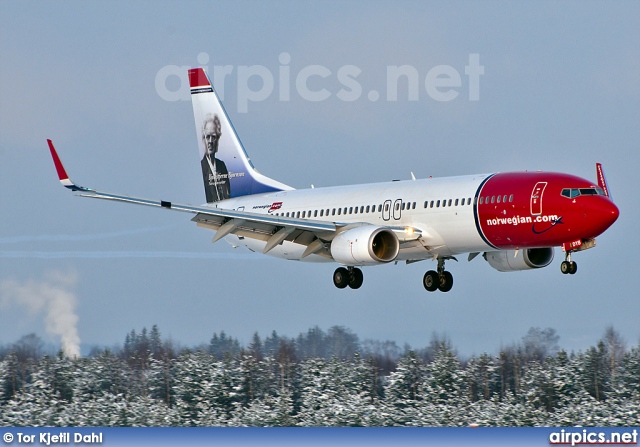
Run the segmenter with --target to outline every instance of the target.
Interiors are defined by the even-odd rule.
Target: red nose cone
[[[610,209],[608,210],[610,221],[609,226],[610,226],[618,219],[619,215],[619,210],[617,206],[612,202],[610,202]]]
[[[613,224],[619,218],[619,209],[609,198],[598,198],[597,202],[592,203],[587,214],[589,218],[590,225],[596,232],[595,236],[601,234]]]

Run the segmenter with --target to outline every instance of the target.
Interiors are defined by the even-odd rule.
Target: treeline
[[[96,349],[86,358],[69,359],[62,355],[42,355],[42,343],[34,334],[0,350],[0,425],[17,426],[442,426],[488,425],[497,426],[581,425],[586,426],[640,426],[640,346],[628,347],[613,328],[608,328],[599,343],[583,352],[569,354],[559,348],[555,330],[531,328],[520,343],[501,348],[497,355],[485,354],[460,360],[447,338],[434,336],[428,346],[421,349],[399,348],[394,342],[360,341],[354,333],[344,327],[333,327],[326,332],[316,327],[294,338],[282,337],[274,332],[263,339],[257,333],[246,347],[223,332],[214,334],[208,345],[182,349],[163,339],[156,325],[149,331],[129,332],[121,349]]]

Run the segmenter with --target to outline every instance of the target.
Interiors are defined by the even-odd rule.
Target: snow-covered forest
[[[500,348],[498,355],[484,354],[461,360],[447,338],[434,336],[428,347],[420,349],[400,348],[393,342],[360,341],[354,333],[344,327],[332,327],[326,332],[317,327],[292,339],[274,333],[263,339],[256,333],[248,347],[222,332],[214,335],[208,345],[182,349],[162,337],[156,325],[149,331],[127,333],[122,349],[93,349],[88,357],[70,359],[62,355],[42,355],[42,340],[32,334],[0,349],[0,425],[17,426],[464,426],[472,424],[499,426],[579,425],[586,426],[640,426],[640,345],[628,347],[613,328],[608,328],[598,344],[582,352],[568,354],[558,346],[558,337],[553,329],[531,328],[520,343]]]

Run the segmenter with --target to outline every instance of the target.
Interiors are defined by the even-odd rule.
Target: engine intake
[[[344,265],[354,266],[355,265],[371,265],[393,261],[397,256],[399,252],[399,241],[394,232],[388,229],[371,225],[364,225],[343,232],[337,235],[333,240],[330,248],[331,254],[334,260]]]
[[[485,252],[483,256],[488,263],[496,270],[504,272],[526,270],[540,268],[548,266],[552,261],[554,257],[554,251],[552,247],[549,248],[538,248],[518,250],[516,255],[516,250],[507,250],[492,252]]]

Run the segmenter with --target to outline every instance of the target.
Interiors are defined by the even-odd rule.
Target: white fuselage
[[[262,214],[276,215],[322,221],[336,222],[340,224],[363,223],[379,226],[411,227],[422,231],[422,243],[404,244],[396,260],[415,260],[432,258],[435,254],[448,256],[460,253],[485,251],[495,249],[484,242],[477,229],[474,215],[475,197],[479,187],[488,174],[466,176],[413,180],[284,191],[239,197],[217,203],[217,208],[230,209]],[[267,253],[273,256],[293,260],[300,260],[306,246],[286,241]],[[230,235],[225,239],[234,246],[243,246],[253,251],[262,252],[265,245],[264,241]],[[325,257],[314,255],[302,259],[308,261],[332,261]],[[429,202],[429,206],[425,208],[425,202]]]

